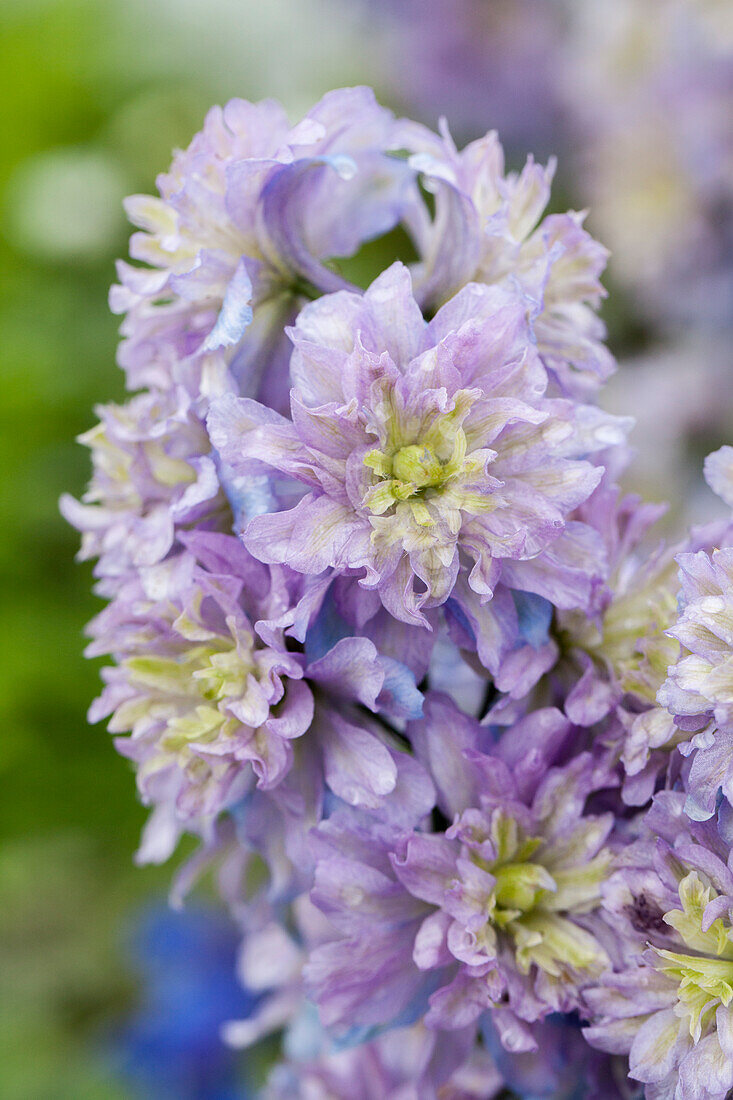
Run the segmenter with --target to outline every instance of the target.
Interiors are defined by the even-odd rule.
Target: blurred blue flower
[[[238,939],[234,926],[218,913],[198,905],[179,913],[159,906],[142,911],[133,932],[130,950],[132,966],[142,979],[141,999],[137,1008],[116,1037],[115,1061],[136,1095],[149,1100],[246,1100],[251,1094],[239,1078],[240,1057],[221,1042],[220,1028],[227,1019],[247,1017],[257,1000],[236,981],[235,968]]]

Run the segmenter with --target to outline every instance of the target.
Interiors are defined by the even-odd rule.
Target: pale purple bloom
[[[104,578],[121,579],[164,559],[175,544],[177,528],[195,526],[206,529],[225,530],[231,522],[229,508],[218,478],[205,427],[182,386],[168,391],[136,394],[126,405],[98,406],[99,424],[79,438],[92,452],[93,478],[80,503],[65,494],[60,504],[64,516],[83,533],[80,559],[99,558],[95,573]]]
[[[608,967],[608,955],[595,933],[600,887],[611,861],[606,841],[613,823],[612,815],[584,815],[584,803],[593,790],[612,781],[588,754],[579,756],[563,768],[547,768],[541,740],[511,769],[498,754],[482,753],[488,734],[445,701],[435,699],[424,722],[407,730],[437,782],[439,807],[452,824],[445,832],[430,833],[351,823],[344,817],[324,823],[314,837],[317,861],[313,899],[329,918],[341,937],[312,951],[305,975],[325,1025],[337,1028],[423,1018],[429,1027],[450,1031],[474,1025],[488,1011],[508,1051],[534,1050],[538,1046],[528,1025],[554,1012],[577,1009],[581,987]]]
[[[173,840],[186,822],[206,821],[242,798],[256,779],[264,787],[276,785],[292,763],[292,739],[301,736],[313,721],[313,696],[303,682],[303,657],[287,652],[284,637],[270,634],[266,645],[255,632],[254,624],[282,599],[283,581],[253,559],[229,536],[194,535],[196,554],[182,553],[126,584],[112,604],[91,624],[91,654],[112,652],[118,664],[103,671],[106,688],[89,713],[92,721],[111,715],[110,732],[131,734],[117,740],[118,749],[137,763],[139,792],[146,803],[170,812]]]
[[[596,487],[603,471],[585,459],[622,434],[623,425],[590,407],[547,396],[547,374],[536,352],[530,324],[532,305],[517,288],[469,285],[426,323],[413,297],[409,272],[399,263],[380,276],[363,297],[343,292],[305,307],[290,335],[294,345],[290,421],[254,401],[225,396],[214,403],[208,422],[212,440],[225,464],[242,475],[260,462],[302,483],[308,491],[293,509],[253,517],[241,535],[254,556],[313,575],[328,569],[359,575],[362,587],[376,590],[388,611],[406,622],[427,623],[423,611],[445,603],[462,577],[456,596],[472,609],[490,601],[498,584],[530,590],[566,606],[582,606],[588,599],[600,549],[594,530],[567,517]]]
[[[676,737],[685,756],[693,754],[687,784],[689,792],[688,811],[697,817],[714,813],[717,793],[720,788],[729,802],[733,802],[733,548],[723,548],[709,555],[703,551],[679,556],[682,608],[678,620],[668,633],[682,645],[682,652],[659,691],[658,700],[674,719]]]
[[[469,139],[484,132],[488,121],[499,130],[505,143],[521,153],[527,148],[555,149],[562,112],[556,69],[565,8],[554,0],[495,0],[489,5],[482,0],[379,0],[366,4],[370,33],[377,32],[380,50],[378,83],[412,115],[431,126],[444,114],[461,137]]]
[[[678,744],[681,752],[689,761],[686,769],[687,811],[696,818],[703,819],[713,814],[719,789],[730,802],[733,798],[733,575],[733,550],[728,546],[732,531],[729,525],[709,533],[706,548],[678,555],[680,592],[679,613],[666,634],[682,647],[669,664],[668,673],[656,696],[661,708],[644,720],[662,738],[666,729],[670,745]],[[705,464],[705,479],[729,506],[733,506],[733,448],[725,446],[707,457]],[[710,551],[711,542],[723,547]]]
[[[390,229],[399,217],[411,175],[403,161],[386,155],[396,144],[394,119],[367,88],[348,88],[330,92],[295,126],[290,125],[282,107],[271,99],[255,104],[238,99],[212,109],[188,149],[177,153],[169,172],[158,178],[160,197],[134,196],[127,200],[127,215],[142,230],[131,237],[131,257],[148,265],[145,269],[119,263],[120,286],[113,288],[111,300],[113,310],[125,314],[120,360],[132,386],[149,385],[160,387],[187,380],[199,390],[216,392],[227,370],[241,389],[255,394],[262,379],[275,402],[278,392],[263,373],[282,365],[283,327],[295,315],[306,283],[317,293],[347,285],[324,261],[353,254],[364,241]]]
[[[726,3],[697,3],[692,0],[658,0],[653,4],[639,4],[632,0],[596,0],[576,7],[565,56],[567,104],[578,120],[573,177],[583,202],[591,208],[593,227],[612,250],[611,272],[641,304],[646,317],[678,332],[690,323],[724,331],[730,326],[730,303],[733,292],[731,241],[733,234],[733,178],[730,170],[733,136],[729,121],[733,103],[733,62],[730,18]]]
[[[120,752],[134,762],[141,800],[153,810],[137,859],[160,863],[186,831],[201,843],[175,877],[174,905],[208,872],[242,931],[239,978],[259,996],[255,1013],[226,1027],[226,1040],[244,1047],[279,1032],[283,1059],[264,1095],[378,1100],[481,1100],[509,1087],[524,1097],[622,1099],[638,1093],[619,1071],[630,1051],[632,1076],[657,1100],[720,1100],[733,1085],[733,878],[729,863],[733,784],[733,555],[730,522],[692,531],[682,542],[680,610],[674,550],[644,540],[660,509],[619,494],[629,424],[589,400],[613,367],[597,314],[605,254],[574,213],[545,216],[553,170],[533,163],[508,175],[494,133],[458,152],[443,124],[439,137],[380,108],[367,88],[333,91],[293,128],[277,104],[234,101],[208,114],[203,130],[159,182],[160,198],[130,200],[135,267],[123,264],[112,305],[125,314],[120,362],[135,393],[124,405],[100,408],[101,424],[82,438],[92,449],[94,476],[81,503],[65,497],[62,511],[83,533],[81,557],[96,558],[97,592],[111,600],[90,626],[89,655],[112,657],[90,718],[108,718]],[[417,261],[392,264],[363,292],[343,278],[336,262],[397,227],[411,238]],[[709,484],[733,507],[733,449],[724,447],[705,463]],[[579,1028],[593,1014],[589,1038],[609,1055],[582,1044]],[[634,811],[657,791],[650,813]]]
[[[467,1034],[468,1044],[418,1026],[396,1029],[370,1042],[304,1062],[293,1061],[275,1068],[264,1091],[264,1100],[491,1100],[502,1091],[502,1080],[489,1055],[479,1047],[472,1047],[473,1034]]]
[[[592,618],[571,611],[558,613],[557,629],[565,657],[553,674],[560,679],[566,692],[564,710],[576,725],[594,728],[597,737],[619,756],[626,774],[622,790],[623,800],[632,806],[648,802],[660,774],[670,765],[670,752],[676,744],[670,722],[657,722],[656,693],[676,652],[674,642],[664,633],[674,620],[677,594],[675,551],[663,542],[649,540],[649,531],[665,509],[642,503],[636,497],[621,498],[615,489],[605,489],[589,503],[607,544],[611,567],[607,589],[600,594],[600,605]]]
[[[182,828],[204,831],[219,812],[234,807],[257,786],[260,791],[277,791],[286,807],[315,822],[320,816],[325,786],[349,804],[377,808],[397,787],[404,802],[408,786],[429,810],[432,800],[430,783],[421,779],[421,768],[385,740],[384,731],[357,708],[406,718],[420,711],[421,699],[407,670],[381,655],[367,638],[343,637],[316,658],[289,649],[280,619],[300,595],[302,579],[282,568],[271,569],[251,557],[234,537],[200,532],[185,537],[190,551],[178,555],[126,583],[115,601],[93,622],[90,654],[112,653],[118,663],[104,672],[107,687],[90,712],[93,721],[111,714],[110,731],[131,735],[117,740],[118,749],[137,763],[139,792],[146,803],[157,807],[154,834],[160,838],[160,858],[168,854]],[[300,740],[307,731],[314,744],[300,747]],[[286,782],[297,755],[296,780]]]
[[[650,601],[661,588],[660,600],[669,600],[669,615],[661,620],[660,631],[671,619],[675,601],[674,590],[669,593],[658,583],[666,568],[673,586],[674,565],[671,553],[662,561],[663,547],[642,556],[640,550],[648,530],[665,509],[641,503],[638,497],[622,496],[614,480],[614,470],[609,468],[594,492],[577,510],[574,517],[595,531],[599,544],[598,558],[604,562],[603,583],[593,585],[587,607],[583,611],[558,605],[545,633],[529,633],[529,643],[509,654],[496,673],[496,686],[507,695],[494,709],[493,715],[500,723],[530,707],[539,679],[547,674],[552,684],[552,697],[563,697],[567,716],[578,726],[591,727],[609,715],[627,692],[639,691],[652,702],[659,683],[654,682],[650,692],[640,688],[647,675],[643,654],[637,650],[641,635],[659,613]],[[642,673],[635,680],[631,674],[644,665]]]
[[[582,396],[592,392],[615,370],[614,360],[604,344],[605,328],[595,313],[605,292],[599,280],[609,253],[583,228],[584,214],[573,212],[542,217],[549,200],[555,161],[543,168],[530,157],[521,173],[505,173],[503,149],[494,131],[459,152],[443,122],[440,136],[413,124],[405,124],[405,144],[412,153],[410,163],[436,198],[433,218],[424,204],[410,206],[405,219],[421,260],[415,267],[416,296],[423,307],[439,307],[468,282],[502,283],[511,275],[537,303],[536,337],[539,351],[560,392]]]
[[[658,795],[646,819],[643,837],[620,855],[620,867],[604,886],[604,909],[624,948],[618,964],[595,989],[587,989],[583,995],[594,1023],[584,1034],[592,1044],[612,1053],[629,1054],[631,1078],[646,1083],[646,1096],[663,1100],[725,1100],[733,1086],[733,882],[729,842],[719,833],[716,822],[692,823],[684,817],[685,793],[668,791]]]
[[[624,801],[630,805],[645,805],[663,774],[671,784],[683,769],[677,746],[687,755],[690,736],[656,700],[670,668],[677,660],[679,648],[675,631],[679,591],[678,562],[695,556],[687,552],[731,540],[730,524],[716,523],[695,529],[676,547],[648,540],[650,528],[665,511],[657,505],[642,504],[637,497],[621,497],[616,487],[605,480],[576,514],[602,535],[609,565],[608,585],[597,587],[592,615],[558,608],[544,645],[537,651],[528,646],[515,649],[504,661],[496,676],[496,685],[506,694],[492,706],[492,720],[504,725],[532,709],[537,699],[562,698],[565,714],[576,726],[592,730],[595,740],[619,758],[626,774],[622,790]],[[717,783],[707,797],[708,810],[713,807]],[[709,741],[709,730],[696,744]],[[712,753],[707,759],[713,768]]]

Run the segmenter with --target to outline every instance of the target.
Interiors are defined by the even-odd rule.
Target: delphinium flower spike
[[[111,305],[124,315],[119,359],[132,393],[127,403],[99,408],[100,423],[82,438],[92,451],[94,475],[83,502],[64,497],[63,512],[82,532],[82,557],[96,559],[97,592],[109,602],[90,625],[90,655],[111,658],[91,719],[108,718],[120,752],[134,764],[140,798],[152,811],[137,858],[162,862],[188,833],[200,844],[176,875],[171,899],[179,906],[199,876],[210,873],[242,936],[238,976],[252,995],[250,1016],[225,1024],[226,1041],[257,1050],[263,1097],[485,1100],[500,1094],[630,1100],[646,1082],[649,1097],[719,1100],[733,1071],[728,1033],[729,805],[730,523],[690,533],[677,547],[646,549],[659,508],[620,494],[630,421],[602,412],[597,394],[614,367],[597,314],[606,253],[574,213],[545,215],[555,165],[507,173],[496,133],[458,151],[445,124],[437,135],[380,107],[367,88],[332,91],[294,127],[277,104],[233,101],[208,113],[203,130],[158,181],[159,196],[130,199],[133,264],[121,263]],[[709,483],[731,505],[730,447],[707,463]],[[659,1066],[650,1066],[648,1038],[661,1028],[675,1038]],[[679,1070],[683,1092],[658,1091]],[[674,809],[678,839],[661,829]],[[658,826],[667,846],[655,849],[649,834]]]

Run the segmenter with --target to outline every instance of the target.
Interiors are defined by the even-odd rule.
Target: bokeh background
[[[496,127],[515,167],[531,152],[559,157],[554,206],[590,210],[588,225],[612,250],[605,317],[621,368],[605,399],[612,410],[637,415],[638,462],[628,484],[653,499],[671,499],[668,530],[711,513],[715,503],[698,476],[703,455],[733,438],[733,366],[730,349],[733,270],[733,6],[726,0],[221,0],[3,0],[0,4],[0,330],[2,334],[1,483],[0,762],[0,1095],[4,1100],[243,1099],[257,1071],[217,1046],[220,1023],[247,1010],[233,974],[236,946],[233,933],[203,895],[179,916],[164,908],[170,868],[135,868],[133,856],[143,819],[128,765],[116,756],[104,728],[87,726],[84,713],[97,688],[98,666],[82,660],[83,624],[97,611],[89,568],[73,563],[78,537],[57,515],[60,492],[81,493],[88,475],[87,454],[73,439],[93,424],[93,404],[122,398],[122,376],[115,366],[116,322],[105,305],[115,259],[127,251],[122,196],[153,189],[156,172],[166,168],[173,147],[187,144],[210,105],[233,96],[281,98],[295,117],[332,86],[373,83],[382,101],[433,126],[444,113],[459,144]]]

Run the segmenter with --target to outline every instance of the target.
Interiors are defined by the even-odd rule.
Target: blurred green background
[[[84,714],[98,687],[98,663],[83,661],[83,626],[101,606],[91,594],[91,567],[73,563],[79,536],[60,519],[56,502],[64,490],[80,496],[89,475],[88,454],[74,439],[94,423],[93,404],[123,398],[122,376],[114,364],[118,322],[106,308],[116,257],[125,255],[128,232],[120,202],[126,193],[153,190],[155,174],[168,166],[173,146],[187,144],[210,105],[236,95],[257,99],[274,94],[296,117],[332,86],[376,82],[383,101],[390,102],[390,82],[369,4],[361,0],[41,0],[0,0],[0,209],[0,330],[3,339],[0,444],[2,451],[0,562],[2,566],[0,709],[2,716],[0,834],[0,1100],[110,1100],[141,1095],[156,1100],[164,1093],[134,1090],[110,1052],[109,1038],[142,996],[125,944],[142,905],[165,897],[172,869],[135,868],[132,860],[145,814],[136,801],[131,768],[117,756],[103,727],[88,727]],[[616,353],[635,354],[649,345],[650,331],[628,291],[618,291],[607,314]],[[709,431],[707,405],[689,429],[701,455],[724,440]],[[675,412],[657,419],[669,424],[668,454],[682,454]],[[554,203],[562,207],[578,200],[561,174]],[[413,111],[405,95],[406,61],[393,106]],[[653,397],[669,370],[662,360],[652,375]],[[504,122],[495,102],[484,128]],[[628,411],[628,390],[622,390],[619,411]],[[670,411],[680,406],[678,390],[670,396]]]
[[[106,301],[115,257],[125,255],[128,231],[120,202],[125,193],[152,190],[156,172],[167,168],[173,146],[187,144],[211,103],[236,94],[257,98],[276,93],[296,111],[339,79],[328,58],[342,56],[327,31],[319,36],[318,53],[282,67],[274,43],[285,25],[296,41],[309,5],[247,3],[117,0],[2,0],[0,7],[0,97],[3,139],[0,149],[0,328],[3,344],[0,412],[2,563],[0,800],[0,1096],[5,1100],[76,1100],[134,1095],[104,1057],[105,1038],[138,996],[125,954],[125,936],[145,898],[165,899],[171,868],[134,868],[132,860],[145,814],[136,801],[131,768],[116,755],[104,727],[88,727],[84,713],[98,689],[98,662],[83,661],[83,626],[102,605],[91,594],[91,566],[74,563],[79,536],[60,519],[56,502],[64,490],[80,495],[89,476],[88,454],[74,439],[94,422],[93,404],[123,397],[122,377],[115,365],[117,319],[110,315]]]

